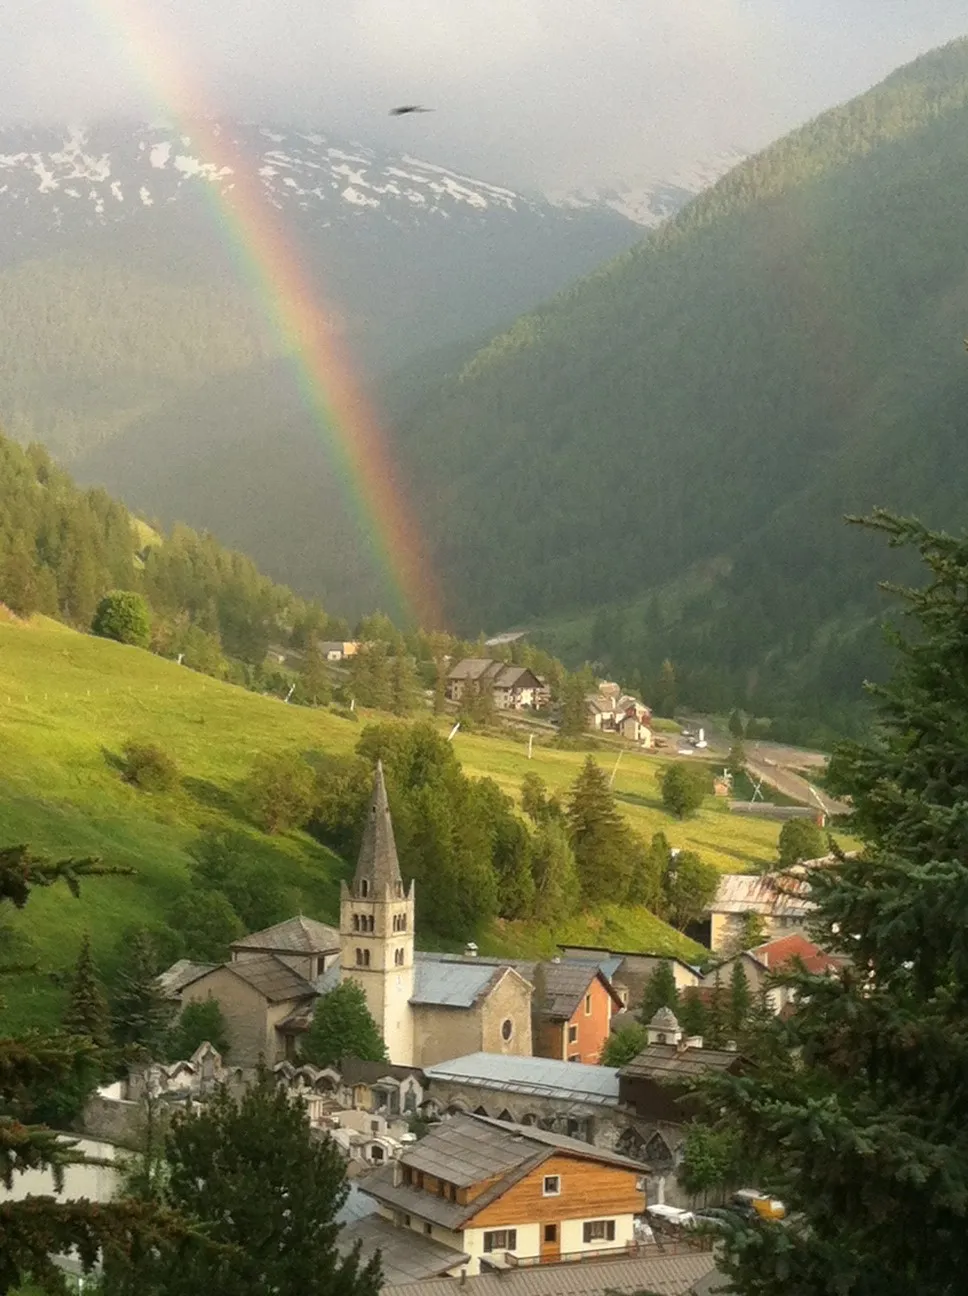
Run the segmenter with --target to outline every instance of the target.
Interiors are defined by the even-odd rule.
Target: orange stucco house
[[[534,991],[532,1003],[532,1036],[535,1055],[567,1061],[596,1064],[609,1037],[612,1014],[622,1011],[622,1000],[601,969],[585,964],[552,961],[538,965],[534,973]]]

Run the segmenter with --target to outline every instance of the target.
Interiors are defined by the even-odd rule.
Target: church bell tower
[[[392,1064],[411,1065],[413,1060],[413,1023],[410,1002],[413,993],[414,883],[405,891],[399,866],[382,765],[378,762],[357,865],[351,885],[342,882],[340,912],[341,978],[352,977],[362,986],[370,1011],[382,1035]]]

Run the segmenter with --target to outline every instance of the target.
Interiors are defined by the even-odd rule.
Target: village
[[[732,1039],[715,1048],[687,1032],[669,1007],[660,1007],[644,1023],[642,1047],[620,1067],[601,1064],[611,1038],[637,1020],[657,975],[670,977],[681,1003],[704,1001],[741,975],[750,992],[771,1014],[796,1011],[790,992],[769,982],[771,975],[796,959],[819,974],[839,967],[804,934],[812,909],[803,874],[724,875],[709,911],[710,959],[701,967],[653,954],[565,945],[546,961],[484,958],[473,944],[459,954],[415,950],[415,888],[402,880],[382,768],[378,764],[355,874],[342,885],[339,929],[299,916],[237,940],[221,966],[179,960],[158,979],[174,1010],[214,1001],[226,1026],[225,1058],[209,1042],[175,1063],[150,1062],[133,1067],[126,1079],[100,1089],[84,1113],[83,1136],[99,1156],[137,1144],[147,1108],[166,1115],[204,1102],[219,1084],[241,1090],[266,1066],[280,1087],[306,1103],[311,1137],[333,1139],[345,1157],[352,1190],[342,1218],[341,1246],[381,1254],[386,1291],[406,1289],[405,1296],[444,1296],[455,1281],[487,1292],[496,1274],[511,1291],[523,1274],[581,1262],[578,1292],[617,1290],[694,1291],[714,1270],[713,1240],[720,1208],[782,1212],[765,1185],[744,1186],[698,1204],[680,1181],[684,1142],[696,1109],[688,1088],[697,1076],[717,1072],[741,1074],[749,1064]],[[349,980],[359,986],[385,1047],[387,1062],[346,1057],[321,1068],[301,1059],[300,1046],[324,997]],[[112,1186],[102,1173],[95,1191],[109,1196]],[[744,949],[744,934],[757,931],[757,945]],[[497,686],[531,688],[517,679]]]

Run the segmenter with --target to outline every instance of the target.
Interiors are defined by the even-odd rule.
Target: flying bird
[[[416,113],[423,113],[435,111],[433,109],[424,107],[417,105],[406,105],[390,109],[390,115],[397,116]]]

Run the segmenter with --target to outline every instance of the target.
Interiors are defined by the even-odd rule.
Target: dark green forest
[[[164,538],[137,524],[127,510],[100,489],[83,490],[37,445],[25,449],[0,436],[0,600],[20,617],[40,612],[87,631],[100,601],[109,590],[124,589],[143,593],[153,614],[151,647],[169,656],[184,655],[185,665],[250,684],[262,668],[270,642],[304,643],[310,636],[349,632],[344,622],[332,622],[317,604],[308,604],[262,575],[247,557],[222,547],[213,537],[178,525]]]
[[[598,607],[606,618],[580,652],[621,673],[651,679],[665,658],[674,661],[686,704],[801,717],[831,714],[843,729],[863,676],[878,671],[881,557],[842,517],[879,505],[919,513],[944,526],[961,522],[966,458],[963,430],[968,371],[963,345],[968,259],[964,235],[964,194],[968,180],[968,41],[958,41],[915,62],[856,100],[823,116],[740,166],[652,237],[497,337],[407,420],[400,437],[458,624],[550,622]]]

